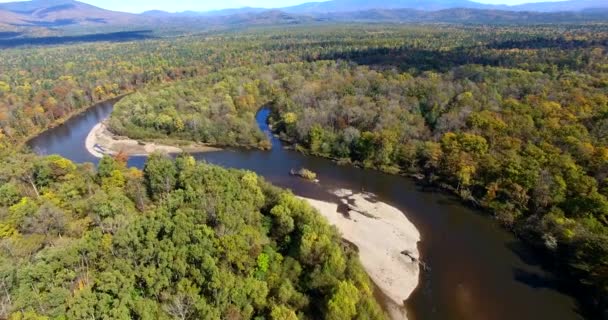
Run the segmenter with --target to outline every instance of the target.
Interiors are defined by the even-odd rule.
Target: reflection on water
[[[432,269],[422,273],[420,285],[407,304],[416,320],[437,319],[521,320],[552,319],[581,319],[574,299],[560,292],[551,274],[544,271],[538,266],[538,262],[519,241],[486,216],[464,207],[456,200],[443,194],[423,191],[409,179],[346,166],[339,166],[327,160],[303,155],[292,151],[284,150],[278,140],[272,137],[274,148],[270,151],[248,150],[226,150],[195,155],[197,159],[228,167],[255,171],[276,185],[290,189],[299,195],[321,199],[331,199],[327,189],[342,188],[372,192],[382,200],[404,211],[421,232],[420,251],[423,259]],[[103,104],[57,128],[52,130],[31,141],[30,145],[35,149],[43,150],[46,154],[57,153],[78,162],[97,160],[88,154],[84,146],[84,141],[91,128],[110,113],[111,105]],[[319,186],[288,175],[290,168],[306,167],[317,173],[321,182]],[[268,130],[264,123],[269,111],[263,110],[257,116],[262,129]],[[145,157],[133,157],[128,163],[133,166],[142,167]]]

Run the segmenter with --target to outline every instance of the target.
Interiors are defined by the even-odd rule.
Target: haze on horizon
[[[170,12],[193,11],[205,11],[247,7],[270,8],[276,8],[287,7],[309,2],[325,2],[329,0],[230,0],[226,0],[219,2],[212,1],[180,0],[170,2],[162,0],[131,0],[127,1],[121,0],[78,0],[86,3],[106,9],[126,12],[139,13],[150,10],[161,10]],[[542,2],[558,2],[563,0],[554,1],[550,0],[471,0],[480,3],[514,5],[525,3]],[[0,0],[0,3],[7,2],[15,2],[15,0]]]

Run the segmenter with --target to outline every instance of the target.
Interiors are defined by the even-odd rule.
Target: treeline
[[[73,114],[94,103],[136,90],[148,84],[155,84],[204,75],[227,68],[258,66],[281,63],[330,59],[348,59],[361,64],[381,65],[386,68],[396,68],[413,73],[428,70],[442,70],[446,67],[469,63],[499,65],[504,61],[512,61],[511,66],[538,69],[548,60],[559,67],[565,61],[579,68],[594,56],[589,47],[607,42],[607,29],[603,24],[582,26],[500,27],[353,25],[265,28],[215,34],[209,33],[131,42],[69,45],[41,48],[37,47],[0,50],[0,129],[5,139],[12,143],[19,143],[34,134],[64,120]],[[531,41],[542,43],[571,43],[576,47],[572,50],[557,50],[549,48],[528,48],[522,46]],[[476,57],[468,60],[462,57]]]
[[[335,29],[316,28],[311,30],[316,36],[299,31],[268,30],[250,34],[230,33],[183,36],[131,42],[69,45],[42,48],[38,47],[0,50],[0,130],[1,136],[9,143],[20,143],[32,135],[62,121],[91,104],[131,92],[148,84],[157,84],[214,72],[227,67],[258,65],[302,60],[305,56],[340,46],[343,40],[356,47],[364,47],[371,43],[392,46],[397,34],[403,34],[404,30],[394,30],[385,34],[382,38],[373,40],[365,36],[350,37],[356,33],[356,27],[340,27]],[[382,29],[373,26],[371,30]]]
[[[471,66],[459,67],[445,74],[427,73],[417,77],[388,72],[381,73],[361,67],[347,68],[338,64],[324,68],[315,67],[315,79],[309,79],[277,99],[273,105],[272,126],[301,151],[388,172],[420,176],[431,183],[451,189],[464,199],[491,210],[499,220],[556,257],[568,271],[593,291],[591,295],[597,304],[604,304],[608,286],[608,179],[608,149],[605,126],[608,103],[605,86],[592,77],[581,77],[576,73],[564,73],[556,79],[542,73],[490,67]]]
[[[274,102],[272,126],[301,151],[388,172],[422,176],[427,181],[454,191],[464,199],[491,210],[499,220],[516,231],[519,235],[544,248],[586,287],[591,288],[592,303],[606,309],[608,291],[608,146],[606,126],[608,106],[607,73],[600,73],[600,77],[574,72],[561,72],[557,78],[544,73],[491,67],[463,66],[442,74],[428,72],[416,77],[390,72],[381,73],[361,67],[345,68],[338,65],[325,69],[315,69],[315,78],[306,80],[292,92],[288,91]],[[598,68],[606,64],[605,55]]]
[[[387,319],[373,296],[373,286],[359,263],[355,250],[341,240],[337,232],[312,208],[286,191],[275,188],[253,173],[225,169],[195,162],[190,156],[180,156],[174,161],[158,154],[150,157],[143,171],[126,168],[124,157],[102,159],[97,170],[90,164],[77,165],[58,156],[40,157],[14,153],[2,158],[0,175],[0,317],[7,319],[228,319]]]
[[[574,45],[542,45],[530,48],[528,36],[521,36],[519,44],[505,40],[505,49],[494,44],[476,48],[480,57],[513,57],[502,65],[467,63],[463,55],[471,50],[458,49],[445,56],[440,49],[424,59],[453,56],[458,58],[430,60],[418,70],[413,63],[405,68],[395,68],[400,60],[391,60],[395,51],[379,49],[370,51],[382,58],[364,62],[371,66],[360,66],[350,61],[301,62],[225,69],[186,83],[149,90],[124,100],[113,118],[138,133],[163,132],[144,120],[168,109],[167,123],[184,123],[183,133],[169,133],[185,136],[201,131],[197,123],[205,123],[204,119],[190,120],[201,115],[208,118],[213,129],[245,140],[254,125],[252,111],[268,101],[272,111],[270,122],[275,131],[301,151],[391,173],[411,175],[453,191],[464,199],[489,210],[504,224],[555,258],[560,266],[589,292],[589,302],[601,309],[606,308],[608,292],[608,60],[603,33],[599,32],[576,41]],[[219,108],[222,117],[245,115],[250,123],[243,125],[244,130],[233,130],[230,123],[211,121]],[[182,103],[198,85],[201,94],[195,100],[202,103],[201,113],[196,115],[195,103]],[[166,90],[175,98],[167,109],[156,98],[164,95]],[[148,103],[148,109],[139,108],[140,100]],[[348,51],[356,54],[365,57],[365,51]],[[404,59],[423,59],[421,55]]]

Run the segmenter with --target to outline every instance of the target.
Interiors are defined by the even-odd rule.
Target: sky
[[[99,7],[113,10],[137,13],[149,10],[153,10],[157,9],[172,12],[176,12],[189,10],[198,11],[203,11],[230,8],[238,8],[247,6],[251,7],[274,8],[285,7],[313,1],[321,2],[324,0],[210,0],[174,0],[170,1],[164,0],[79,0]],[[472,0],[480,3],[499,4],[507,4],[511,5],[516,4],[535,2],[552,1],[550,0]],[[16,0],[0,0],[0,2],[12,2]],[[372,1],[380,1],[378,0],[369,0]]]

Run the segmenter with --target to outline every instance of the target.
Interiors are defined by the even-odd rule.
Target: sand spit
[[[394,305],[389,307],[392,319],[407,319],[404,303],[409,297],[418,285],[420,273],[418,243],[420,239],[419,232],[400,210],[389,205],[375,200],[373,195],[365,193],[354,194],[351,190],[338,190],[333,193],[339,197],[343,207],[347,208],[348,216],[339,211],[339,204],[304,198],[334,225],[338,228],[344,238],[358,247],[362,264],[372,279],[385,295],[393,301]]]
[[[122,152],[129,156],[143,156],[148,155],[154,152],[172,153],[193,152],[211,152],[221,150],[217,148],[201,145],[193,145],[181,148],[173,146],[165,145],[149,142],[142,142],[125,137],[120,137],[115,135],[108,130],[105,123],[101,122],[92,129],[86,139],[85,144],[88,151],[94,156],[100,158],[106,155],[113,155]]]

